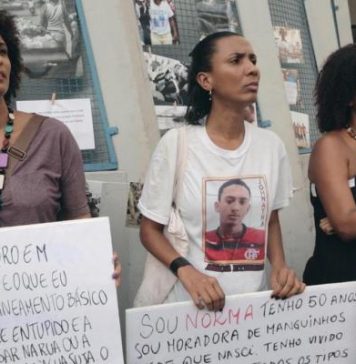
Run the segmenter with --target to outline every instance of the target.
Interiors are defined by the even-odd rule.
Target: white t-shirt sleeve
[[[293,190],[292,177],[291,170],[287,153],[284,145],[282,141],[278,138],[279,143],[278,144],[278,153],[279,159],[278,168],[277,183],[275,196],[272,205],[272,210],[280,209],[289,205],[289,201],[293,196]]]
[[[163,225],[167,224],[169,219],[173,197],[173,188],[175,173],[177,146],[177,129],[172,129],[163,136],[157,146],[152,156],[148,170],[146,174],[144,185],[141,197],[138,204],[138,207],[143,215],[151,220],[152,220]]]

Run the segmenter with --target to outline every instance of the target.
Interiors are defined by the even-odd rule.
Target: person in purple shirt
[[[52,222],[64,219],[90,218],[90,212],[86,195],[85,179],[81,154],[77,144],[67,127],[61,121],[46,117],[30,142],[20,161],[16,159],[16,166],[10,169],[10,164],[15,162],[14,154],[11,149],[29,124],[39,117],[35,114],[13,111],[10,105],[20,86],[21,73],[23,66],[20,51],[20,42],[19,33],[13,17],[5,11],[0,11],[0,178],[0,227]],[[121,268],[117,256],[114,254],[114,264],[116,268],[113,277],[119,282]]]

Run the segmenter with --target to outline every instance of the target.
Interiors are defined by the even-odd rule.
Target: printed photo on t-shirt
[[[262,270],[264,266],[266,241],[266,229],[268,205],[266,182],[263,176],[246,176],[237,178],[204,178],[203,199],[203,244],[202,244],[207,264],[206,270],[219,271],[241,271]]]

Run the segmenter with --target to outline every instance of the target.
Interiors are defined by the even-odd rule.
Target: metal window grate
[[[80,0],[61,0],[66,6],[68,11],[78,24],[78,42],[74,50],[70,48],[75,42],[67,43],[65,50],[57,51],[56,57],[53,50],[48,50],[44,45],[38,48],[30,47],[22,51],[25,61],[25,72],[22,79],[21,89],[18,95],[18,100],[31,100],[50,99],[52,94],[56,92],[56,99],[89,98],[91,101],[95,141],[95,149],[82,151],[85,171],[117,169],[118,165],[112,142],[111,136],[117,132],[116,128],[110,128],[108,125],[100,88],[93,57],[81,2]],[[35,21],[37,13],[31,15],[27,2],[16,2],[16,7],[2,6],[21,20]],[[66,39],[70,38],[66,29]]]
[[[221,30],[231,30],[243,34],[239,17],[237,3],[233,0],[174,0],[179,34],[180,38],[180,44],[169,46],[164,46],[150,45],[149,47],[143,46],[144,51],[149,50],[152,54],[165,57],[176,60],[189,67],[190,61],[189,54],[202,36],[202,28],[199,23],[202,16],[208,23],[211,18],[211,32]],[[228,21],[224,19],[216,24],[214,21],[214,16],[210,10],[210,14],[204,14],[202,10],[203,8],[202,3],[207,3],[210,7],[222,8],[224,5],[229,7]],[[256,102],[256,116],[257,122],[260,127],[266,127],[270,126],[270,121],[265,121],[261,120],[260,110]],[[156,105],[166,105],[168,102],[153,98]],[[153,83],[152,88],[156,88]],[[136,0],[132,0],[134,4]],[[217,11],[218,15],[222,15]]]
[[[172,46],[152,46],[152,53],[171,58],[176,59],[186,65],[190,65],[190,59],[189,54],[198,42],[201,36],[200,32],[198,19],[197,4],[204,2],[199,0],[175,0],[174,2],[176,9],[178,28],[180,39],[180,44]],[[217,5],[226,3],[226,0],[215,0],[209,2]],[[236,9],[236,5],[231,2],[234,11]],[[236,31],[242,31],[239,25],[238,25]],[[228,23],[224,30],[228,30]],[[237,12],[233,15],[237,16]],[[240,24],[239,20],[237,18],[239,24]]]
[[[319,138],[320,134],[317,127],[313,93],[317,75],[317,68],[305,9],[304,0],[268,0],[271,16],[273,26],[280,26],[295,29],[299,29],[301,37],[303,54],[303,62],[296,64],[284,64],[280,66],[285,68],[298,69],[300,88],[299,94],[300,100],[296,105],[290,105],[290,110],[310,115],[309,116],[309,124],[311,146]],[[308,153],[311,149],[300,149],[300,153]]]

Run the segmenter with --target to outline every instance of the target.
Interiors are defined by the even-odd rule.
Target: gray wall
[[[342,46],[353,42],[351,29],[350,22],[351,21],[350,14],[350,10],[348,2],[348,0],[335,0],[336,13],[336,17],[337,25],[339,33],[340,41],[340,45]]]
[[[353,10],[356,18],[356,0],[334,0],[335,8],[335,20],[334,17],[333,10],[331,5],[331,1],[319,0],[305,0],[305,5],[307,13],[316,59],[318,67],[320,68],[328,55],[333,51],[338,48],[337,31],[339,36],[340,46],[342,46],[352,42],[351,22],[350,13],[351,8],[348,3],[353,4]]]
[[[354,0],[348,0],[349,7],[351,20],[352,25],[356,25],[356,1]]]
[[[320,68],[328,54],[329,54],[338,47],[337,38],[335,30],[335,24],[331,5],[330,1],[320,0],[306,0],[305,4],[314,48],[317,65]]]
[[[132,301],[141,277],[145,252],[139,243],[138,229],[125,226],[128,183],[142,180],[152,151],[159,138],[159,134],[155,118],[152,100],[143,60],[135,17],[131,1],[127,0],[82,0],[83,5],[96,64],[108,118],[110,124],[119,128],[119,134],[113,139],[119,162],[119,172],[96,173],[88,173],[87,178],[93,180],[100,180],[110,182],[108,189],[113,189],[113,198],[106,198],[103,214],[109,215],[112,227],[113,245],[119,252],[123,267],[123,284],[119,291],[121,318],[121,324],[124,329],[124,309],[132,305]]]

